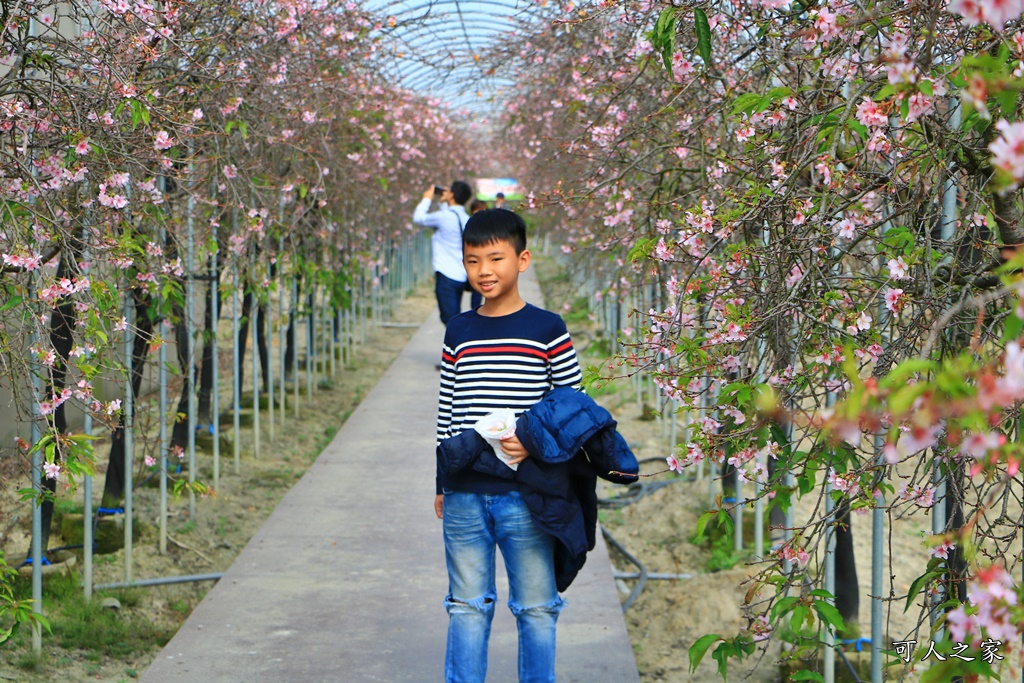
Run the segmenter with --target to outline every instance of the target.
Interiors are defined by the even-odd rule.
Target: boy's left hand
[[[514,434],[501,440],[501,445],[503,452],[510,458],[509,465],[517,465],[529,457],[529,453],[520,441]]]

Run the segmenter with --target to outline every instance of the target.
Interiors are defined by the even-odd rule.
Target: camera
[[[434,185],[434,195],[435,199],[440,199],[442,195],[447,189],[438,185]]]

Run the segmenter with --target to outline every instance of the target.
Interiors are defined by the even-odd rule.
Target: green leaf
[[[776,622],[783,615],[789,612],[799,602],[800,598],[793,596],[789,596],[782,599],[774,605],[771,611],[771,621]]]
[[[695,8],[694,12],[695,24],[695,29],[697,37],[697,49],[704,62],[706,69],[711,65],[711,31],[706,13],[701,8]]]
[[[845,625],[842,617],[835,606],[825,601],[815,601],[813,605],[822,621],[826,623],[834,629],[839,630],[845,630]]]
[[[733,114],[742,113],[750,113],[754,111],[761,99],[761,95],[754,93],[745,93],[736,98],[733,104],[732,111]]]
[[[666,71],[672,75],[672,62],[675,49],[676,16],[674,7],[666,7],[660,14],[653,30],[649,35],[652,47],[661,54]]]
[[[18,296],[14,296],[0,307],[0,312],[9,310],[22,303],[24,297]]]
[[[690,673],[694,672],[706,653],[709,647],[714,643],[722,640],[722,637],[717,634],[707,634],[698,639],[689,649]]]
[[[913,581],[908,592],[907,600],[904,612],[908,611],[915,599],[932,579],[938,576],[938,573],[929,571],[923,574]]]
[[[727,680],[727,666],[729,654],[729,648],[725,647],[724,643],[712,652],[712,656],[718,663],[718,673],[722,676],[723,680]]]
[[[1016,113],[1017,103],[1019,93],[1016,91],[1011,89],[1007,89],[999,93],[998,97],[1002,114],[1005,117],[1011,117]]]
[[[820,673],[805,669],[794,673],[789,676],[788,680],[793,681],[819,681],[823,683],[824,679]]]
[[[698,521],[696,529],[695,541],[699,542],[703,540],[704,532],[709,522],[717,516],[719,510],[709,510],[701,515]]]
[[[1005,318],[1004,327],[1004,332],[1002,336],[1003,341],[1006,342],[1017,339],[1021,334],[1023,328],[1024,330],[1024,321],[1016,315],[1010,315]]]
[[[929,97],[933,95],[933,83],[929,80],[922,80],[918,83],[920,92]]]
[[[648,258],[653,251],[657,243],[657,239],[653,238],[644,238],[638,239],[627,255],[627,259],[633,263]]]
[[[881,101],[886,99],[897,92],[898,92],[898,88],[892,84],[888,84],[884,86],[875,94],[874,101]]]
[[[804,604],[799,604],[795,606],[790,614],[790,626],[794,633],[799,633],[802,631],[805,621],[809,621],[810,615],[810,611]]]

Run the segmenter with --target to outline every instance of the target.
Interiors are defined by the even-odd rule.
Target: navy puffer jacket
[[[567,387],[557,387],[517,419],[516,434],[531,456],[513,470],[500,461],[485,440],[473,430],[467,430],[442,442],[437,448],[438,468],[446,475],[456,474],[468,468],[492,476],[517,482],[523,499],[539,527],[556,537],[555,569],[558,591],[565,591],[585,563],[586,553],[595,546],[597,514],[596,477],[623,484],[636,481],[639,468],[636,458],[621,435],[616,430],[616,422],[608,412],[583,393]]]

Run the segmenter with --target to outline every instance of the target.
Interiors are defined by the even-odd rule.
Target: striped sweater
[[[488,317],[471,310],[451,319],[447,326],[443,349],[437,427],[437,443],[472,427],[480,418],[497,409],[509,408],[519,415],[540,400],[555,386],[579,387],[582,378],[576,355],[565,324],[557,314],[527,304],[523,309],[505,316]],[[495,493],[513,490],[516,484],[475,473],[469,473],[457,481],[442,481],[439,474],[438,489]]]

